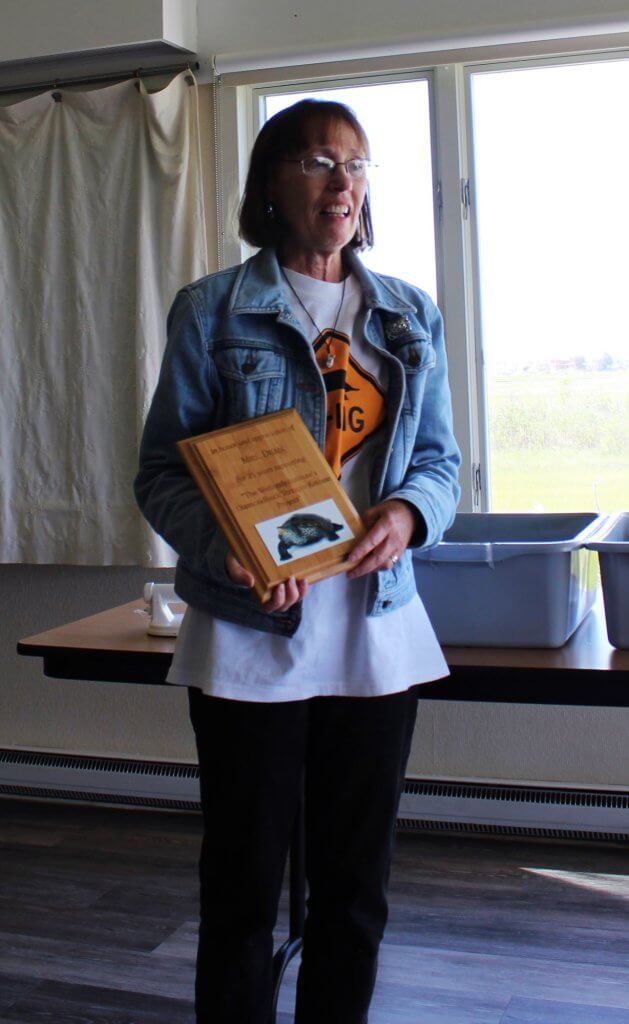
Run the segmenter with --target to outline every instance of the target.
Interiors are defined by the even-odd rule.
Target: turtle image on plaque
[[[353,538],[354,534],[335,502],[331,498],[304,507],[291,513],[273,517],[256,524],[256,528],[268,551],[278,565],[307,556]]]

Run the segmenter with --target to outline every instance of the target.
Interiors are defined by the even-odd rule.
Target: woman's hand
[[[390,499],[382,502],[366,510],[362,517],[368,531],[348,556],[350,562],[357,564],[347,574],[349,579],[356,579],[379,569],[390,569],[407,547],[417,527],[417,513],[410,504],[402,500]]]
[[[286,611],[304,598],[308,590],[308,581],[291,578],[273,588],[270,598],[261,606],[263,611],[269,613]],[[254,585],[254,576],[240,564],[231,553],[226,556],[225,567],[228,575],[235,584],[251,589]]]

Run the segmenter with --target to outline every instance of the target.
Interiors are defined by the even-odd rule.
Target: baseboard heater
[[[498,784],[460,781],[407,779],[400,802],[398,824],[400,829],[598,841],[629,841],[629,792],[615,790]],[[96,757],[7,749],[0,751],[0,797],[86,803],[108,806],[199,812],[198,768],[191,764]]]

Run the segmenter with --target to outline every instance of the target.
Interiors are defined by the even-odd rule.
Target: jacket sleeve
[[[134,485],[137,503],[150,524],[184,560],[191,571],[197,570],[221,583],[230,582],[224,568],[228,547],[195,483],[190,476],[176,449],[178,440],[211,430],[217,425],[217,406],[220,396],[219,381],[207,354],[205,339],[193,295],[184,288],[176,297],[168,317],[168,339],[157,386],[148,414],[140,446],[139,469]]]
[[[434,366],[428,369],[420,414],[409,463],[402,481],[387,497],[405,500],[413,506],[419,515],[418,527],[410,546],[432,547],[439,543],[445,530],[452,524],[460,496],[458,477],[461,457],[453,432],[451,396],[449,388],[442,315],[431,299],[426,303],[426,317],[436,358]]]

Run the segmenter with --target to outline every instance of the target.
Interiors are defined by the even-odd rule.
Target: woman
[[[290,836],[303,785],[305,797],[308,910],[297,990],[296,1024],[365,1024],[387,912],[386,892],[397,807],[415,721],[416,684],[446,675],[448,671],[416,591],[409,546],[436,544],[455,514],[459,455],[452,433],[441,318],[429,297],[411,285],[365,271],[355,252],[373,244],[366,174],[370,154],[365,133],[351,111],[341,104],[305,100],[276,115],[263,127],[254,146],[240,217],[241,236],[261,250],[243,265],[210,276],[179,292],[169,316],[169,341],[143,439],[135,494],[148,521],[178,551],[177,592],[189,604],[168,681],[189,686],[191,717],[197,739],[205,830],[201,860],[201,913],[196,990],[197,1021],[219,1024],[267,1024],[271,999],[272,934]],[[368,531],[351,553],[349,573],[310,586],[298,577],[276,587],[264,607],[254,598],[252,575],[235,560],[175,451],[176,440],[287,407],[297,408],[362,515]]]

